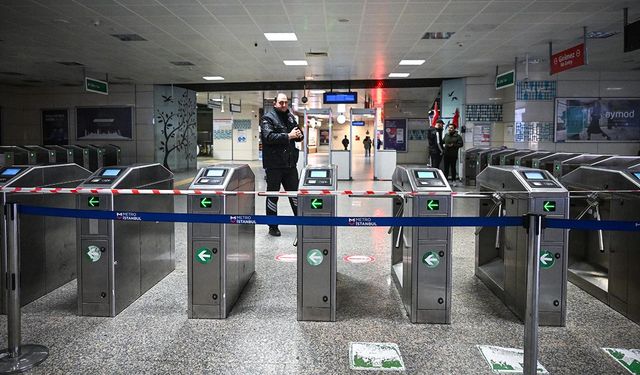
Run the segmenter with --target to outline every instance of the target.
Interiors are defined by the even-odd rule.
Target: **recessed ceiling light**
[[[292,66],[307,66],[308,64],[309,63],[305,60],[283,60],[283,62],[285,65]]]
[[[309,92],[312,94],[324,94],[325,92],[325,90],[310,90]]]
[[[202,78],[209,81],[216,80],[224,80],[224,77],[218,76],[203,76]]]
[[[419,59],[415,60],[401,60],[399,64],[400,65],[420,65],[424,64],[425,60],[423,59]]]
[[[389,73],[388,77],[391,78],[405,78],[409,76],[411,74],[409,73]]]
[[[494,101],[502,99],[501,97],[492,97],[487,100]]]
[[[305,80],[314,80],[314,77],[312,76],[305,76],[305,78],[304,76]]]
[[[617,91],[622,90],[622,87],[609,87],[607,88],[606,89],[606,90],[611,91]]]
[[[265,36],[267,40],[272,41],[298,41],[297,37],[295,33],[264,33]]]

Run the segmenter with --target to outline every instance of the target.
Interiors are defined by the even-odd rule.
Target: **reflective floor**
[[[115,318],[76,317],[76,283],[72,282],[24,308],[22,318],[23,342],[47,345],[51,356],[32,373],[76,374],[340,374],[349,372],[348,352],[350,342],[389,342],[398,344],[408,373],[433,374],[491,374],[491,369],[475,346],[482,345],[522,348],[524,327],[515,317],[474,275],[474,228],[454,228],[452,321],[451,325],[416,325],[409,323],[397,291],[390,277],[390,236],[385,228],[338,228],[338,296],[337,323],[297,322],[296,317],[296,264],[275,261],[277,254],[296,254],[293,245],[295,227],[281,226],[282,237],[269,237],[266,226],[256,227],[256,273],[228,320],[187,320],[186,224],[176,224],[176,270]],[[640,348],[640,327],[569,283],[567,327],[540,327],[540,361],[551,374],[625,374],[625,370],[610,359],[600,347]],[[392,204],[386,199],[338,197],[338,214],[354,216],[390,216]],[[340,182],[339,189],[390,190],[390,181],[372,181],[362,176],[371,176],[370,162],[354,164],[353,181]],[[455,201],[455,215],[477,215],[477,202],[468,199]],[[348,255],[371,255],[376,262],[360,264],[346,263],[342,258]],[[250,162],[256,174],[257,190],[265,190],[264,173],[259,162]],[[281,198],[278,209],[283,216],[292,214],[287,201]],[[184,197],[176,197],[176,206],[179,212],[186,211]],[[257,214],[264,214],[264,198],[257,197]],[[0,331],[6,338],[6,317],[1,317]],[[176,174],[176,181],[183,181],[194,174]],[[311,155],[311,163],[322,162],[323,155]],[[202,160],[204,166],[214,161]]]

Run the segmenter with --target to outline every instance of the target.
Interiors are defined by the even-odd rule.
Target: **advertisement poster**
[[[491,143],[491,123],[479,122],[475,122],[473,129],[473,146],[489,146]]]
[[[77,120],[76,139],[81,140],[132,140],[133,114],[133,107],[126,107],[78,107],[76,111],[77,115]]]
[[[319,130],[319,145],[328,145],[329,143],[329,130],[321,129],[323,130]]]
[[[406,119],[384,119],[384,137],[383,142],[385,150],[395,150],[399,152],[407,152],[406,139],[407,128],[407,124]]]
[[[587,98],[557,98],[555,109],[555,142],[567,142],[578,141],[585,142],[594,141],[601,142],[605,141],[618,142],[640,141],[640,98],[615,98],[609,99]]]
[[[54,109],[50,110],[42,110],[42,122],[43,144],[48,145],[64,145],[68,144],[68,132],[69,118],[67,109]]]

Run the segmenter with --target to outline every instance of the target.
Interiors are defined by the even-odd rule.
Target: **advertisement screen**
[[[557,98],[555,109],[555,142],[562,142],[627,142],[640,140],[640,98],[613,98],[609,99],[587,98]]]

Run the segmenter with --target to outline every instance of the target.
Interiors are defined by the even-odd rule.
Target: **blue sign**
[[[323,104],[357,104],[358,95],[357,92],[325,92],[323,95]]]
[[[351,124],[353,126],[364,126],[365,124],[365,122],[363,121],[352,121]]]

